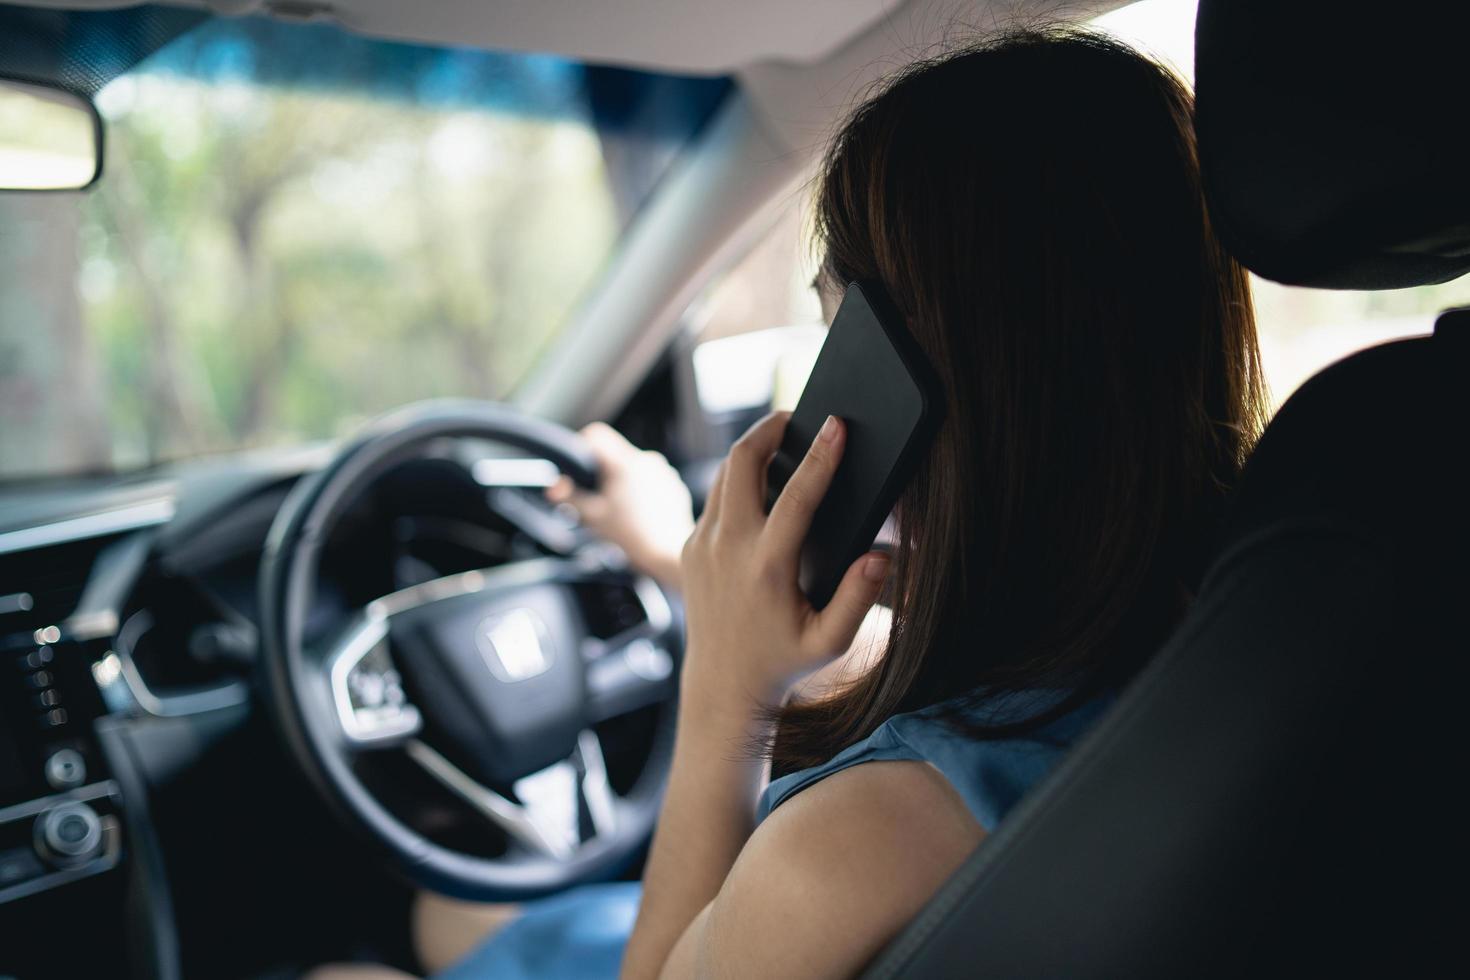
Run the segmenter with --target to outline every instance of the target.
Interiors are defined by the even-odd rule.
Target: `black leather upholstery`
[[[1459,798],[1470,684],[1470,494],[1460,476],[1470,444],[1470,309],[1441,315],[1434,337],[1393,343],[1350,357],[1311,380],[1280,411],[1247,467],[1224,548],[1183,626],[1055,774],[1023,803],[865,973],[869,977],[1162,977],[1241,974],[1422,975],[1461,959],[1458,892],[1465,873]],[[1255,0],[1202,0],[1197,43],[1201,146],[1212,210],[1228,244],[1256,271],[1285,281],[1367,288],[1440,281],[1470,270],[1470,190],[1461,120],[1470,87],[1462,56],[1439,60],[1465,41],[1466,4],[1378,3],[1368,19],[1350,6]]]

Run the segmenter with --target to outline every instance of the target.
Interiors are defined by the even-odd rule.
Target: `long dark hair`
[[[1012,33],[910,68],[856,110],[834,141],[819,178],[815,215],[826,289],[868,279],[882,283],[940,374],[947,400],[945,423],[899,506],[893,625],[882,660],[846,687],[814,703],[791,703],[774,716],[773,771],[780,773],[823,762],[897,713],[946,702],[967,706],[1037,689],[1070,692],[1018,717],[982,723],[971,710],[952,717],[975,737],[998,737],[1036,728],[1134,673],[1178,621],[1195,587],[1218,514],[1265,419],[1264,399],[1248,279],[1215,239],[1205,210],[1196,155],[1191,94],[1170,72],[1106,37],[1070,28]]]

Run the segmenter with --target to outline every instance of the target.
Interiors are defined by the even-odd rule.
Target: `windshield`
[[[208,21],[103,87],[96,99],[107,124],[106,166],[101,182],[88,194],[0,196],[0,477],[124,469],[195,454],[334,437],[372,414],[413,400],[450,395],[503,399],[547,349],[598,275],[644,198],[729,88],[724,79],[689,79],[586,66],[553,57],[431,48],[366,40],[327,26],[234,19]]]

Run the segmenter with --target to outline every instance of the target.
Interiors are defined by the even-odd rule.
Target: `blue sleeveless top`
[[[759,801],[758,820],[762,820],[777,806],[819,780],[857,764],[876,761],[917,761],[932,764],[952,785],[982,828],[989,834],[1024,794],[1045,776],[1102,711],[1110,699],[1095,699],[1028,735],[1002,740],[977,740],[950,726],[945,705],[897,715],[884,722],[870,735],[843,750],[826,763],[782,776],[769,784]],[[1059,701],[1063,692],[1027,693],[976,708],[952,712],[961,719],[991,725],[1024,719]]]
[[[1030,788],[1046,776],[1070,747],[1103,711],[1111,698],[1098,698],[1026,736],[1001,740],[973,740],[946,722],[943,706],[897,715],[823,764],[773,779],[758,801],[758,820],[807,787],[836,772],[864,762],[906,760],[930,763],[950,782],[983,829],[989,834]],[[636,916],[642,886],[637,881],[583,886],[524,906],[524,913],[439,977],[460,980],[602,980],[616,977]],[[1036,692],[959,714],[984,725],[1027,717],[1061,697],[1061,692]]]

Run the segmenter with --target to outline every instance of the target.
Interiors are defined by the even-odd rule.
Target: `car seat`
[[[869,977],[1150,977],[1260,973],[1425,973],[1460,959],[1461,793],[1470,627],[1470,495],[1461,475],[1470,437],[1470,309],[1441,314],[1432,336],[1381,345],[1331,366],[1301,388],[1277,414],[1246,469],[1220,553],[1185,621],[1105,717],[867,969]],[[1470,189],[1464,104],[1470,89],[1461,51],[1470,21],[1466,7],[1418,0],[1368,7],[1259,0],[1202,0],[1197,25],[1198,132],[1210,212],[1226,245],[1257,273],[1282,281],[1323,287],[1381,289],[1444,281],[1470,271]]]

